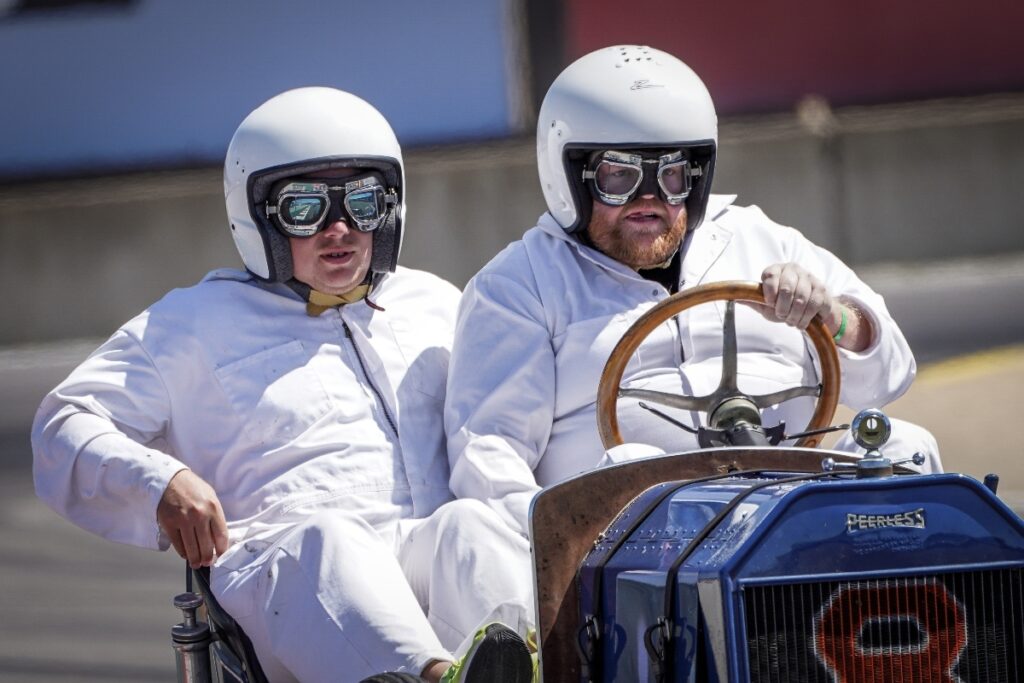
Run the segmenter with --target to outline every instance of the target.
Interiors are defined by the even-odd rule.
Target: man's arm
[[[445,419],[451,469],[451,489],[456,496],[481,499],[495,509],[513,529],[527,536],[529,505],[538,488],[533,472],[547,445],[554,416],[554,354],[539,299],[519,283],[498,275],[477,276],[465,289],[460,307],[448,379]]]
[[[171,416],[170,403],[161,378],[145,350],[132,335],[120,330],[45,398],[35,418],[32,433],[34,481],[38,495],[59,514],[79,526],[113,541],[164,550],[177,534],[183,556],[188,556],[183,523],[176,522],[174,511],[194,520],[203,509],[210,510],[209,495],[196,494],[195,488],[167,487],[187,466],[152,445],[164,437]],[[157,510],[168,493],[165,529],[169,537],[162,535]],[[220,536],[224,513],[219,512],[220,521],[207,524],[215,540]],[[198,551],[189,560],[203,562],[208,555]],[[221,543],[214,540],[213,547],[226,549],[226,535]],[[194,545],[201,543],[193,528]]]
[[[842,312],[847,312],[847,327],[838,343],[843,380],[840,397],[841,403],[855,410],[888,404],[906,392],[916,375],[916,362],[901,330],[891,316],[882,297],[858,277],[855,272],[832,253],[812,243],[796,230],[779,226],[764,218],[768,225],[774,225],[775,238],[780,240],[782,258],[776,259],[780,265],[795,264],[818,280],[831,298],[825,307],[827,328],[836,335],[842,325]],[[815,287],[808,281],[802,290],[802,300],[811,301]],[[775,265],[770,263],[764,273],[771,274]],[[768,248],[758,244],[754,248]],[[798,317],[802,320],[805,310]]]

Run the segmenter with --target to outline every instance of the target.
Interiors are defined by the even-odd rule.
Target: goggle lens
[[[384,196],[382,188],[378,187],[370,190],[363,190],[345,195],[344,202],[347,210],[354,220],[364,222],[375,222],[384,214]]]
[[[689,167],[687,161],[681,161],[662,166],[659,170],[659,184],[665,193],[671,195],[682,195],[689,193]]]
[[[285,198],[281,203],[280,214],[283,220],[293,226],[302,227],[315,226],[321,221],[328,208],[328,201],[322,197],[309,197],[298,196]]]
[[[640,181],[642,173],[639,167],[610,161],[602,161],[595,170],[595,183],[600,191],[609,195],[627,195],[635,190]]]

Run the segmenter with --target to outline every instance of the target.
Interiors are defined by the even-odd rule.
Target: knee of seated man
[[[342,552],[379,540],[377,534],[367,522],[357,515],[337,510],[326,510],[314,513],[301,524],[293,536],[295,544],[304,551],[317,550],[321,556],[329,556],[338,552]],[[293,550],[287,546],[294,545],[286,542],[281,545],[285,551]]]
[[[920,466],[916,466],[911,463],[906,464],[926,474],[940,473],[944,471],[941,461],[938,444],[933,434],[927,429],[917,424],[898,419],[893,419],[893,436],[897,441],[899,452],[889,456],[895,458],[912,457],[915,453],[919,453],[925,457],[925,462]]]
[[[463,498],[454,500],[445,504],[434,513],[438,515],[438,535],[445,538],[462,537],[472,540],[484,537],[506,537],[513,533],[496,512],[480,500]]]

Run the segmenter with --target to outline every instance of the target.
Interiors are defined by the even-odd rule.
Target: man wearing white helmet
[[[537,144],[539,175],[548,209],[536,225],[487,264],[466,287],[460,309],[448,384],[446,422],[454,494],[486,500],[515,529],[526,536],[529,504],[537,490],[608,461],[597,432],[595,401],[600,374],[615,345],[634,320],[672,293],[712,281],[762,281],[767,305],[760,314],[743,305],[737,311],[740,387],[755,395],[819,381],[801,331],[819,313],[838,345],[842,375],[840,402],[855,409],[886,404],[905,392],[915,375],[914,357],[880,297],[839,260],[792,229],[775,224],[755,207],[736,207],[733,196],[710,195],[717,145],[717,117],[708,91],[697,75],[675,57],[645,46],[615,46],[586,55],[565,69],[550,87],[539,113]],[[722,306],[703,305],[655,328],[629,362],[623,385],[701,397],[715,390],[722,373]],[[671,453],[698,447],[693,436],[640,410],[636,401],[621,400],[617,418],[625,441],[649,444]],[[923,451],[930,459],[926,469],[939,469],[934,439],[919,426],[897,423],[888,453]],[[809,422],[812,398],[802,398],[771,407],[762,415],[766,426],[784,421],[795,431]],[[699,417],[688,412],[675,416],[693,426]]]
[[[193,287],[173,291],[115,333],[44,400],[33,427],[34,473],[38,495],[67,519],[110,540],[161,550],[171,546],[194,567],[210,567],[213,592],[250,638],[270,681],[357,681],[384,671],[409,672],[417,680],[528,681],[532,671],[529,653],[516,632],[490,621],[499,617],[524,630],[532,604],[528,545],[485,506],[473,500],[451,501],[442,420],[444,386],[459,291],[438,277],[397,266],[405,208],[404,172],[399,144],[382,114],[356,96],[328,88],[301,88],[273,97],[241,123],[228,148],[224,178],[228,221],[246,270],[217,269]],[[411,680],[390,673],[372,680]],[[471,653],[454,667],[454,651]]]

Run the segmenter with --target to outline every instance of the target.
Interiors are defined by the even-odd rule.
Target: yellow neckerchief
[[[360,285],[350,291],[337,296],[327,294],[311,289],[309,294],[309,298],[306,308],[307,315],[314,317],[318,316],[328,309],[356,302],[365,298],[369,289],[369,285]]]

